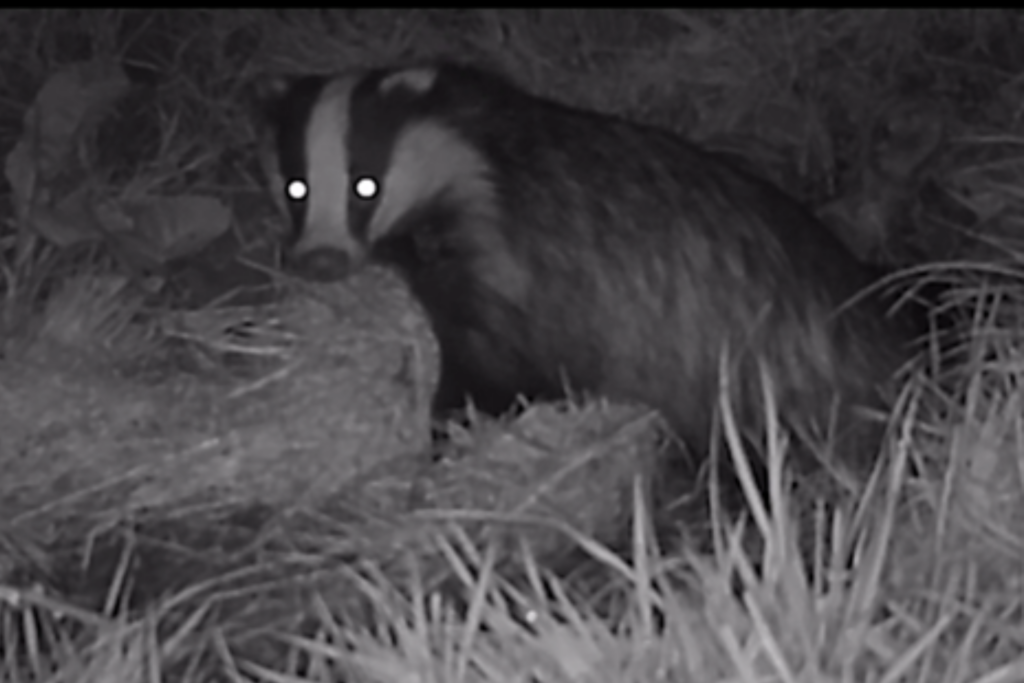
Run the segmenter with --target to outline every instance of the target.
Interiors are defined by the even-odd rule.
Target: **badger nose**
[[[294,255],[290,260],[292,269],[300,276],[312,280],[326,282],[339,280],[347,275],[350,267],[350,257],[343,251],[331,248],[319,248],[313,250]]]

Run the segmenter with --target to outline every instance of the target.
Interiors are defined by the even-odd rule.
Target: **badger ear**
[[[398,88],[404,88],[421,95],[427,92],[433,87],[438,75],[438,68],[429,67],[412,67],[392,72],[381,80],[378,86],[379,93],[386,95]]]

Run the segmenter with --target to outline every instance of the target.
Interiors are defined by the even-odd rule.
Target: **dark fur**
[[[372,248],[372,259],[398,269],[426,310],[440,344],[443,368],[433,407],[438,418],[463,408],[467,397],[486,413],[501,415],[521,396],[532,400],[562,398],[567,390],[637,401],[656,407],[699,460],[707,453],[717,398],[720,354],[728,347],[733,371],[733,396],[740,422],[756,430],[763,424],[758,360],[770,370],[784,420],[801,434],[821,434],[837,398],[839,427],[849,428],[852,405],[886,406],[882,389],[907,355],[916,327],[888,317],[877,297],[844,306],[877,275],[861,264],[808,211],[778,189],[670,133],[537,98],[492,75],[473,69],[445,66],[431,89],[423,93],[396,87],[384,96],[374,85],[385,72],[373,72],[353,95],[351,149],[354,165],[386,169],[394,133],[402,123],[418,119],[442,122],[490,162],[501,218],[496,228],[469,219],[458,204],[441,197],[413,212]],[[497,230],[504,258],[528,274],[528,286],[522,296],[485,281],[486,260],[472,231]],[[280,149],[285,174],[296,173],[294,150]],[[298,126],[293,108],[285,126]],[[857,453],[873,454],[875,443]]]

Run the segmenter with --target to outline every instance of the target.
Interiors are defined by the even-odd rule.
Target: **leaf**
[[[166,262],[198,251],[226,231],[230,225],[231,211],[223,202],[211,197],[201,196],[183,196],[170,198],[155,198],[125,206],[127,212],[134,220],[134,236],[148,244],[159,260]]]
[[[64,248],[85,242],[94,241],[103,236],[93,214],[91,193],[87,187],[81,186],[63,196],[59,201],[51,203],[38,203],[33,207],[30,217],[32,230],[57,247]]]
[[[92,238],[88,226],[82,225],[83,234],[77,238],[71,236],[76,226],[60,219],[58,231],[52,217],[43,210],[37,219],[35,211],[43,206],[53,212],[52,197],[67,191],[56,185],[58,180],[63,188],[82,186],[85,173],[75,153],[83,136],[92,130],[98,121],[127,90],[130,83],[119,66],[105,62],[87,62],[69,66],[52,76],[44,85],[24,116],[21,138],[5,159],[5,176],[11,187],[16,215],[22,230],[36,230],[48,238],[59,233],[61,245]]]

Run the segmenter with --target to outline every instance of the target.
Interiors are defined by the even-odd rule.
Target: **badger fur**
[[[871,461],[879,445],[852,437],[866,433],[860,407],[886,407],[885,387],[908,354],[917,327],[889,314],[878,296],[858,296],[878,275],[860,262],[800,204],[769,183],[667,131],[564,105],[529,93],[500,76],[467,66],[433,64],[410,68],[366,70],[293,79],[278,87],[268,109],[276,132],[277,186],[291,213],[291,262],[298,272],[315,280],[335,280],[371,261],[397,270],[423,307],[439,343],[441,370],[431,410],[438,421],[458,413],[470,401],[486,414],[501,415],[519,400],[550,400],[580,393],[643,403],[659,410],[696,463],[708,454],[720,383],[720,360],[727,354],[732,399],[738,419],[756,433],[763,425],[762,367],[771,375],[780,416],[794,433],[853,445],[837,449],[851,466]]]

